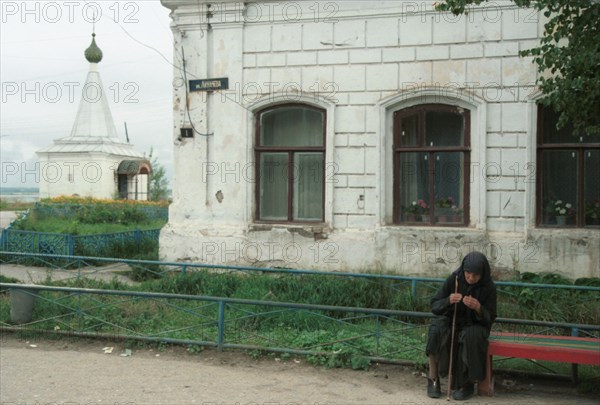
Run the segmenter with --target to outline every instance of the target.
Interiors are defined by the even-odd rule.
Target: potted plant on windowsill
[[[555,200],[551,206],[556,219],[557,226],[566,226],[568,218],[575,216],[575,211],[571,203],[560,200]]]
[[[463,222],[463,209],[459,207],[454,206],[453,208],[452,206],[452,213],[451,222]]]
[[[453,214],[453,208],[456,208],[452,195],[447,197],[440,198],[436,200],[436,208],[435,210],[438,222],[447,222]]]
[[[585,221],[586,225],[600,225],[600,198],[597,198],[593,201],[586,205],[585,212]]]
[[[405,207],[403,211],[406,215],[406,220],[409,222],[414,222],[418,221],[429,222],[429,208],[423,199],[419,199],[412,202],[409,206]]]
[[[418,213],[420,214],[422,223],[423,222],[429,222],[429,208],[427,204],[423,199],[419,199],[416,203]]]

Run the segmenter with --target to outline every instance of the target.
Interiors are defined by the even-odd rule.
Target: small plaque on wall
[[[192,138],[194,137],[194,133],[192,128],[180,128],[180,134],[181,138]]]
[[[208,79],[190,80],[189,83],[190,91],[205,91],[228,90],[228,78],[215,78],[213,79]]]

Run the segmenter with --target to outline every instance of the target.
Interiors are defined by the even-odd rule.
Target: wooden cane
[[[449,363],[448,380],[447,397],[447,401],[450,401],[452,379],[453,359],[454,339],[456,323],[457,303],[454,303],[454,311],[452,323],[451,337],[450,356]],[[455,281],[455,294],[458,293],[458,276],[456,276]]]

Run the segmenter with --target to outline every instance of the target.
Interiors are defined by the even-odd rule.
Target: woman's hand
[[[479,314],[481,314],[481,305],[479,301],[477,299],[470,296],[465,296],[463,300],[463,303],[469,308],[476,311]]]
[[[458,293],[452,293],[454,294],[450,294],[449,299],[450,304],[455,304],[462,301],[463,297],[462,294]]]

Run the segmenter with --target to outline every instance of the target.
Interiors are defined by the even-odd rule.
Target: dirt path
[[[116,263],[97,267],[91,266],[79,269],[68,270],[56,268],[51,268],[35,267],[12,264],[0,264],[0,275],[7,277],[14,278],[24,283],[33,284],[43,284],[47,280],[57,281],[64,280],[75,279],[79,277],[84,277],[109,282],[115,278],[124,284],[132,285],[139,284],[122,274],[131,270],[128,265],[121,263]]]
[[[6,228],[15,218],[16,220],[17,214],[20,212],[12,211],[0,211],[0,229]]]
[[[375,365],[370,371],[355,371],[343,369],[328,369],[312,366],[303,359],[280,360],[274,357],[255,359],[241,352],[230,351],[221,353],[213,350],[206,350],[198,354],[189,353],[183,347],[168,347],[161,351],[147,347],[131,350],[131,356],[122,356],[127,348],[121,343],[86,340],[20,340],[11,334],[3,333],[0,337],[0,404],[137,404],[270,405],[333,404],[446,404],[445,398],[434,400],[428,399],[424,392],[425,380],[421,375],[401,366]],[[546,382],[542,385],[529,381],[516,384],[509,390],[497,385],[497,397],[475,397],[466,404],[524,404],[531,405],[598,404],[597,399],[579,396],[565,383]],[[104,347],[113,347],[111,354],[104,354]]]

